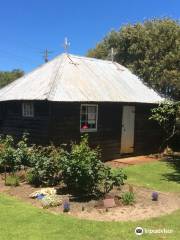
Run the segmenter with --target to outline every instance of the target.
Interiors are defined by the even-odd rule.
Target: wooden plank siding
[[[14,101],[10,102],[0,103],[3,112],[3,116],[1,120],[0,127],[0,134],[9,135],[11,135],[18,139],[21,137],[24,132],[28,132],[30,135],[30,142],[32,143],[43,144],[47,144],[48,140],[48,133],[49,115],[48,111],[49,107],[47,102],[41,103],[43,102],[37,102],[39,101],[34,102],[35,114],[33,118],[23,117],[22,116],[22,103],[19,101],[16,102]]]
[[[122,109],[121,105],[117,104],[109,103],[99,103],[98,106],[98,127],[97,132],[92,132],[88,133],[90,143],[92,147],[99,146],[102,150],[103,158],[110,158],[114,155],[119,154],[120,149],[121,127]],[[81,134],[80,131],[80,103],[61,103],[63,104],[56,103],[52,103],[51,118],[51,138],[54,143],[70,143],[71,141],[75,141],[79,142]]]
[[[151,114],[151,108],[155,107],[155,105],[142,104],[138,104],[136,105],[135,122],[135,130],[134,147],[135,153],[142,154],[148,154],[158,152],[161,144],[163,136],[163,132],[160,127],[155,121],[149,120],[149,118]]]
[[[56,145],[65,144],[69,144],[73,141],[79,142],[81,134],[80,131],[80,109],[81,103],[71,103],[39,101],[34,101],[34,110],[35,114],[34,118],[26,118],[22,117],[22,101],[13,101],[9,102],[0,103],[0,134],[8,134],[18,138],[25,132],[29,132],[30,136],[30,142],[44,145],[52,142]],[[120,157],[121,130],[122,124],[122,108],[125,104],[119,103],[98,103],[98,127],[97,132],[90,132],[89,135],[90,145],[93,147],[99,146],[102,150],[102,159],[107,160]],[[143,104],[126,104],[126,105],[136,106],[135,115],[135,125],[134,154],[143,154],[157,152],[159,147],[162,136],[162,132],[156,123],[148,119],[150,115],[150,109],[153,105]]]

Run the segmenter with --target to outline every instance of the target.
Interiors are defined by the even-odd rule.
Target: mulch
[[[145,156],[140,156],[128,157],[124,158],[116,159],[109,161],[108,160],[105,164],[107,165],[115,168],[122,167],[122,168],[125,167],[133,165],[137,165],[141,164],[148,163],[156,161],[158,161],[163,160],[161,159],[163,158],[158,155],[143,155]]]
[[[159,201],[152,201],[151,197],[153,190],[144,188],[144,187],[131,186],[135,195],[135,203],[130,206],[124,206],[119,198],[123,192],[129,191],[129,185],[125,184],[120,190],[116,188],[111,191],[110,196],[114,196],[116,206],[108,209],[103,206],[103,199],[95,200],[85,200],[79,199],[78,201],[69,194],[59,195],[62,199],[69,198],[70,200],[70,210],[69,215],[82,219],[85,219],[101,221],[134,221],[142,219],[146,219],[163,215],[170,213],[180,208],[180,193],[169,193],[159,192]],[[42,205],[40,200],[30,198],[29,195],[33,192],[39,189],[31,186],[25,182],[21,183],[20,186],[16,187],[5,186],[4,183],[3,177],[4,176],[0,175],[0,193],[4,193],[31,204],[37,207],[42,209]],[[54,214],[63,214],[63,207],[61,204],[60,206],[48,209],[48,210]]]

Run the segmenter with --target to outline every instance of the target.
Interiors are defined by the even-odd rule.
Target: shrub
[[[31,156],[31,168],[27,175],[27,180],[28,182],[37,186],[41,185],[46,186],[52,186],[57,184],[60,180],[60,160],[61,156],[64,152],[59,148],[56,148],[52,145],[48,147],[43,147],[39,146],[39,147],[34,146],[31,151],[32,151]]]
[[[38,173],[37,175],[35,171],[33,168],[27,172],[27,174],[26,179],[28,183],[35,186],[36,187],[40,186],[41,184],[40,177],[39,179]]]
[[[18,158],[17,158],[15,146],[14,141],[12,137],[7,135],[5,138],[1,138],[0,141],[0,163],[2,167],[3,165],[4,170],[9,169],[10,171],[14,173],[16,170],[20,169],[21,164]]]
[[[18,176],[14,175],[10,175],[6,177],[5,185],[8,186],[16,186],[14,187],[19,186],[19,180]]]
[[[89,195],[96,194],[100,192],[103,187],[103,191],[108,192],[112,189],[114,185],[120,186],[123,182],[125,175],[121,172],[117,173],[113,173],[110,168],[106,166],[101,162],[100,157],[100,153],[98,148],[94,149],[91,149],[88,144],[88,135],[83,135],[80,144],[72,144],[72,148],[70,154],[63,157],[60,162],[61,164],[62,177],[64,182],[70,190],[72,190],[78,193]]]
[[[122,169],[112,169],[106,166],[104,166],[102,173],[102,183],[101,183],[104,189],[104,192],[105,194],[109,192],[113,189],[114,186],[119,187],[124,184],[124,180],[128,178],[127,177],[123,172]]]
[[[28,147],[28,134],[24,133],[26,134],[23,134],[22,139],[17,143],[16,150],[16,158],[19,163],[23,166],[27,167],[30,166],[31,162],[31,149],[32,148]]]
[[[83,136],[79,145],[77,144],[72,144],[72,146],[71,153],[67,156],[61,159],[61,165],[62,177],[64,182],[70,190],[72,190],[76,192],[85,194],[89,193],[91,194],[95,192],[96,192],[99,183],[100,177],[100,172],[102,168],[102,163],[99,159],[99,150],[97,149],[92,150],[88,145],[88,140],[87,135]]]
[[[57,195],[51,194],[53,195],[46,195],[46,196],[42,198],[42,204],[43,208],[55,207],[61,205],[62,203],[62,199],[60,199]]]
[[[27,159],[27,153],[25,156],[25,150],[26,148],[26,152],[28,148],[26,143],[27,139],[25,135],[24,135],[22,139],[17,145],[14,143],[14,139],[10,136],[7,135],[7,136],[3,138],[1,136],[0,141],[0,168],[4,170],[5,176],[5,183],[6,181],[6,173],[7,171],[13,173],[14,175],[16,171],[21,169],[21,167],[24,163],[25,165],[25,159]]]
[[[135,196],[133,192],[127,192],[123,193],[121,197],[122,199],[123,204],[126,205],[132,205],[135,201]]]
[[[7,135],[6,137],[0,139],[0,164],[4,169],[6,172],[6,169],[14,173],[15,171],[20,170],[22,165],[25,166],[29,166],[30,160],[30,154],[29,149],[31,148],[28,148],[27,141],[28,141],[27,134],[24,134],[21,140],[16,144],[15,145],[14,140],[11,136]]]
[[[26,133],[24,134],[21,140],[15,145],[12,137],[8,136],[4,139],[0,139],[0,163],[5,169],[10,168],[13,173],[17,170],[21,169],[21,166],[29,166],[30,168],[27,174],[27,182],[36,186],[52,186],[58,184],[62,179],[64,184],[66,184],[69,189],[77,193],[88,195],[92,195],[100,193],[107,193],[115,186],[119,186],[123,184],[124,179],[126,179],[126,175],[120,170],[116,171],[112,171],[110,167],[104,165],[101,161],[99,148],[93,149],[89,147],[87,135],[82,136],[80,144],[72,144],[71,151],[67,152],[61,148],[54,147],[53,145],[46,147],[33,145],[32,147],[28,147],[27,141],[28,141]]]

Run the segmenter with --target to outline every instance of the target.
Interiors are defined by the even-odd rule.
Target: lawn
[[[78,240],[102,240],[119,240],[154,239],[163,239],[176,240],[180,239],[180,209],[172,214],[157,218],[153,218],[145,221],[130,222],[100,222],[76,219],[66,214],[57,215],[50,213],[46,210],[42,210],[34,207],[29,204],[23,202],[12,197],[1,194],[0,197],[0,240],[44,240],[48,239],[55,240],[69,240],[73,239]],[[154,162],[150,163],[128,167],[124,169],[128,176],[128,182],[134,184],[156,189],[156,190],[177,192],[180,191],[179,177],[177,177],[177,166],[167,164],[166,162]],[[147,229],[172,229],[174,233],[168,234],[144,234],[141,236],[136,236],[134,231],[137,226],[140,226]]]
[[[106,239],[116,240],[120,239],[122,240],[145,239],[180,239],[180,210],[174,213],[163,217],[145,221],[131,222],[99,222],[76,219],[66,215],[55,215],[34,207],[8,196],[0,195],[0,240],[44,240],[48,239],[54,240],[58,239],[65,240],[70,240],[75,239],[75,240]],[[156,229],[160,228],[173,229],[174,233],[162,235],[163,234],[145,234],[141,237],[137,237],[134,233],[134,229],[138,226],[150,229]]]
[[[128,178],[127,182],[135,185],[142,186],[161,191],[174,192],[180,192],[180,171],[179,167],[180,159],[179,162],[177,160],[177,164],[170,163],[162,161],[158,161],[150,163],[143,164],[132,166],[127,167],[124,169],[128,177]]]

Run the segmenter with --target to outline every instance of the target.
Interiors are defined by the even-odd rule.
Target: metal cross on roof
[[[64,49],[66,53],[68,53],[68,49],[70,45],[70,42],[68,42],[68,38],[66,37],[65,36],[64,45]]]

